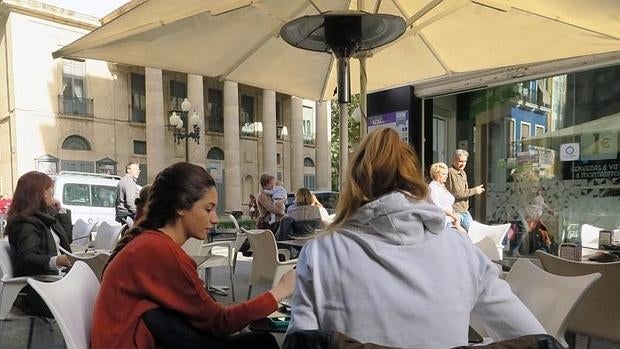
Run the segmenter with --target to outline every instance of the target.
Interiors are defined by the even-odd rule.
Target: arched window
[[[76,135],[72,135],[70,136],[69,136],[64,140],[62,145],[62,149],[67,150],[91,151],[91,147],[88,141],[83,137]]]
[[[224,153],[220,148],[214,147],[210,149],[207,155],[207,159],[216,160],[224,160]]]
[[[315,167],[314,161],[311,158],[307,157],[305,158],[304,159],[304,167]]]

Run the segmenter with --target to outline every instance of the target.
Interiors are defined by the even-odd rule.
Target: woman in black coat
[[[12,203],[7,214],[7,225],[6,229],[13,256],[13,264],[15,276],[30,276],[46,274],[53,275],[58,275],[61,268],[68,267],[72,264],[67,256],[60,253],[58,245],[69,251],[70,222],[66,221],[60,212],[60,203],[53,198],[53,183],[50,177],[41,172],[31,171],[21,176],[17,183]],[[32,288],[28,287],[23,290],[27,295],[16,303],[26,314],[51,317],[51,314],[39,296]]]

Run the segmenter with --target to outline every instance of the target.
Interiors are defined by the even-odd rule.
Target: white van
[[[87,222],[101,222],[105,221],[111,224],[115,224],[115,216],[116,186],[121,177],[114,175],[88,173],[68,171],[62,171],[57,175],[52,177],[54,181],[54,197],[61,202],[63,207],[71,210],[72,220],[74,224],[80,218]]]

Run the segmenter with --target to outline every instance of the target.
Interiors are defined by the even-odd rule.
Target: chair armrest
[[[232,256],[233,252],[233,248],[232,243],[233,245],[234,241],[215,241],[217,242],[205,243],[200,246],[200,253],[205,255],[209,253],[213,248],[214,247],[227,247],[229,256]]]
[[[297,259],[293,259],[289,260],[281,262],[278,261],[278,265],[282,266],[287,265],[295,265],[297,263]]]
[[[36,275],[34,276],[27,276],[8,278],[5,279],[4,276],[1,280],[3,283],[10,284],[27,283],[28,278],[29,279],[34,279],[39,281],[50,282],[57,281],[63,278],[59,275]]]

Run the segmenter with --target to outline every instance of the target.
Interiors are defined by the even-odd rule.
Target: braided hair
[[[202,198],[206,191],[215,186],[215,181],[204,168],[187,162],[178,162],[161,171],[157,176],[150,189],[150,194],[146,203],[144,214],[124,236],[117,243],[108,261],[107,266],[124,247],[145,230],[157,230],[178,219],[178,211],[191,209],[194,203]]]

